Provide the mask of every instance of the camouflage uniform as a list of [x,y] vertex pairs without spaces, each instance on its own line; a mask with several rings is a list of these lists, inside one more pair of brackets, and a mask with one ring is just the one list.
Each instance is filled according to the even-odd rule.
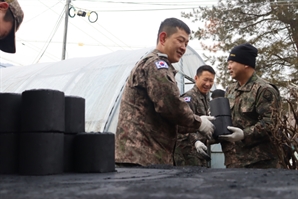
[[278,157],[273,145],[270,140],[271,133],[270,126],[276,123],[276,115],[273,110],[278,110],[280,107],[280,98],[278,90],[264,80],[258,77],[255,72],[245,85],[241,86],[237,83],[232,84],[226,91],[226,96],[229,100],[232,116],[233,126],[241,128],[244,133],[244,140],[233,143],[223,142],[221,143],[223,151],[225,155],[225,163],[226,167],[231,168],[278,168]]
[[[208,167],[207,162],[204,158],[200,156],[196,149],[194,145],[198,139],[206,145],[207,141],[206,137],[197,132],[191,132],[193,133],[181,134],[177,134],[177,139],[174,156],[175,165],[180,166],[190,165],[193,166],[203,166]],[[181,95],[189,105],[193,112],[198,115],[208,115],[209,105],[210,99],[209,94],[205,95],[201,94],[201,93],[195,84],[192,89]],[[184,131],[185,128],[179,126],[178,131],[180,132]]]
[[154,50],[136,64],[129,77],[122,96],[116,134],[116,146],[115,163],[130,163],[145,166],[153,164],[168,164],[173,165],[173,155],[176,139],[177,125],[186,126],[199,129],[201,122],[200,117],[194,114],[187,104],[180,96],[175,77],[176,72],[174,68],[169,62],[166,55]]

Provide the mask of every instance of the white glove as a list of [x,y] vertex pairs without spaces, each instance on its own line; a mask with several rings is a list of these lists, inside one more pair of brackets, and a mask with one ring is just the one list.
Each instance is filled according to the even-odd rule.
[[228,126],[227,125],[227,129],[231,130],[234,133],[227,135],[219,135],[219,139],[221,140],[225,140],[230,142],[234,142],[239,141],[244,139],[244,133],[242,129],[236,127]]
[[202,156],[205,160],[210,161],[211,159],[207,152],[207,146],[205,144],[198,140],[198,141],[195,142],[195,147],[197,151],[201,156],[202,154]]
[[210,139],[212,138],[213,131],[214,133],[214,128],[215,128],[213,124],[209,121],[215,120],[215,117],[214,116],[210,116],[202,115],[204,116],[200,116],[201,120],[201,125],[199,129],[200,132],[204,132],[209,140]]

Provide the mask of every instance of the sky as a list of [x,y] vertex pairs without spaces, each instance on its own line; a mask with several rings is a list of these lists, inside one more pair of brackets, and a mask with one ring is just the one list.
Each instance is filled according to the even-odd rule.
[[[0,51],[0,62],[21,66],[31,65],[37,63],[62,61],[63,57],[63,42],[66,34],[66,44],[65,59],[77,57],[87,57],[105,54],[120,50],[131,50],[155,46],[156,42],[157,33],[160,23],[166,18],[171,17],[175,17],[180,19],[187,23],[192,30],[196,30],[200,24],[191,22],[192,21],[181,17],[181,12],[191,12],[193,8],[200,6],[211,6],[216,4],[216,0],[148,0],[113,0],[109,1],[99,0],[71,0],[71,15],[74,9],[78,12],[80,10],[88,13],[93,12],[89,20],[93,20],[95,16],[94,11],[98,16],[97,22],[92,23],[88,20],[88,16],[82,17],[77,14],[73,17],[68,17],[68,24],[65,20],[65,7],[67,0],[18,0],[25,14],[24,20],[16,34],[16,39],[17,45],[15,54],[11,54]],[[199,41],[190,40],[189,45],[201,55],[202,51],[199,45]]]

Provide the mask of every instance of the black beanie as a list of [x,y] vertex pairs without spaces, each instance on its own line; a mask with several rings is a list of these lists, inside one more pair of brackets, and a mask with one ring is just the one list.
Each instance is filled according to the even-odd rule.
[[237,46],[232,49],[229,55],[228,60],[228,61],[230,60],[255,68],[256,59],[258,52],[258,51],[255,47],[250,44],[246,43],[247,44],[242,44]]

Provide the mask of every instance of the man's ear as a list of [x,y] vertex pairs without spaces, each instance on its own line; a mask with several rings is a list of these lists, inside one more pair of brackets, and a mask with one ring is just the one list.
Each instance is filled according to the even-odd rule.
[[9,4],[6,2],[0,2],[0,10],[7,10],[9,8]]
[[162,44],[164,44],[167,36],[166,32],[161,32],[159,35],[159,42]]

